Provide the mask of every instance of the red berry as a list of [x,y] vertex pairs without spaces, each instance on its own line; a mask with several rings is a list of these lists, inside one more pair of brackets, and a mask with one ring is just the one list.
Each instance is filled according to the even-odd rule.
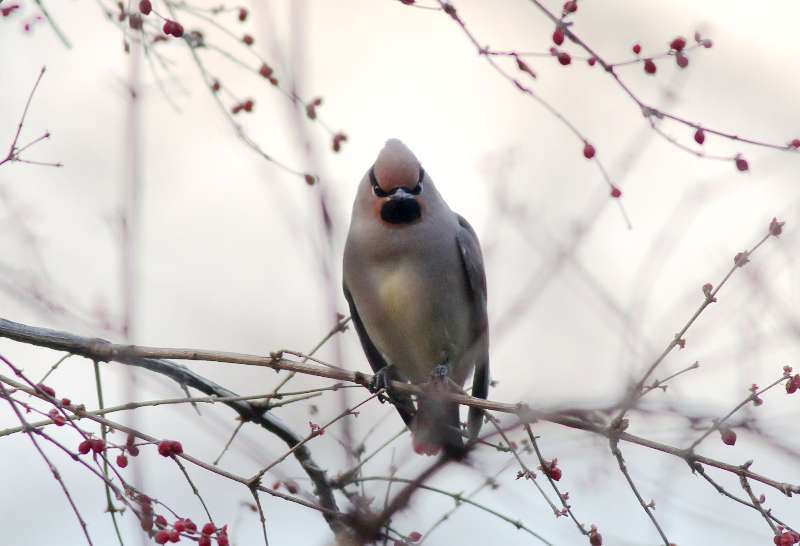
[[422,538],[422,534],[416,531],[414,531],[408,535],[408,541],[413,543],[417,542]]
[[105,449],[105,443],[103,440],[98,438],[91,441],[92,442],[91,447],[92,451],[96,453],[102,453]]
[[118,455],[116,459],[117,466],[121,468],[126,468],[128,464],[128,460],[126,456],[124,455]]
[[245,34],[242,39],[242,40],[245,44],[249,46],[253,44],[254,43],[254,39],[251,35],[247,34]]
[[566,1],[563,7],[563,11],[566,13],[573,13],[577,10],[578,6],[577,5],[577,1],[573,0]]
[[155,519],[155,523],[159,528],[163,528],[167,527],[168,524],[166,518],[162,515],[158,515]]
[[160,545],[166,544],[169,540],[169,533],[166,531],[162,530],[162,531],[157,532],[154,539],[157,544],[162,544]]
[[244,110],[248,112],[252,112],[254,104],[254,101],[251,99],[247,99],[242,105]]
[[644,65],[644,69],[646,73],[651,74],[655,74],[657,69],[655,64],[652,59],[646,59]]
[[595,530],[590,533],[590,545],[593,546],[602,546],[602,537],[600,533]]
[[40,382],[37,386],[38,390],[46,394],[51,397],[55,397],[55,390],[51,387],[48,386]]
[[240,8],[238,14],[238,19],[240,22],[244,22],[247,18],[248,14],[248,12],[246,8]]
[[229,546],[229,541],[227,535],[228,534],[222,533],[221,532],[217,538],[217,542],[218,546]]
[[[61,404],[64,406],[70,406],[71,404],[71,400],[68,398],[62,398],[61,400]],[[798,146],[800,146],[800,141],[798,141]]]
[[172,442],[168,440],[162,440],[158,446],[158,450],[159,454],[165,457],[172,455]]
[[191,519],[187,518],[184,521],[186,527],[186,531],[190,533],[196,533],[197,529],[196,525]]
[[79,453],[84,455],[89,453],[92,449],[92,440],[88,439],[86,439],[79,444],[78,449]]
[[144,15],[149,15],[149,14],[152,10],[152,5],[150,0],[140,0],[139,5],[139,11]]
[[216,93],[217,92],[220,90],[221,86],[219,81],[218,80],[214,80],[211,87],[212,91]]
[[179,519],[174,523],[173,528],[178,532],[184,532],[186,529],[186,525],[184,521]]
[[270,66],[265,63],[261,66],[259,70],[259,74],[263,77],[268,79],[272,76],[273,72],[273,70]]
[[595,150],[594,146],[587,142],[586,142],[583,150],[583,154],[586,159],[592,159],[595,155]]
[[[785,222],[780,222],[774,217],[771,221],[769,227],[769,234],[776,237],[781,235],[783,226],[784,226]],[[786,366],[785,371],[787,367],[788,369],[787,373],[791,372],[791,367]]]
[[561,28],[557,27],[553,33],[552,38],[553,42],[557,45],[561,45],[563,43],[564,39],[564,34]]
[[686,44],[686,40],[682,37],[675,37],[670,44],[670,48],[676,51],[681,51],[685,48]]
[[128,447],[128,451],[130,455],[134,457],[138,456],[139,452],[139,448],[136,445],[132,445]]
[[621,197],[622,193],[620,189],[616,186],[612,186],[610,193],[611,197],[616,198],[617,198]]
[[747,161],[739,155],[737,155],[735,159],[735,161],[736,167],[739,171],[744,172],[749,170],[749,165]]
[[201,531],[203,535],[209,535],[213,534],[216,530],[216,528],[213,523],[207,523],[203,526],[202,531]]
[[697,143],[702,145],[704,142],[705,138],[705,134],[702,128],[697,128],[697,129],[694,134],[694,139]]
[[594,66],[596,63],[596,58],[594,57],[590,57],[587,61],[587,62],[590,66]]
[[566,52],[559,52],[557,57],[560,64],[564,66],[566,66],[570,64],[571,63],[571,59],[570,55]]
[[180,534],[177,530],[173,530],[169,532],[169,542],[176,543],[180,541]]
[[736,433],[731,429],[721,429],[721,437],[724,444],[731,446],[735,445],[737,438]]
[[800,149],[800,139],[796,138],[792,140],[789,145],[794,148],[796,149]]
[[284,484],[286,488],[290,494],[297,494],[299,490],[299,487],[297,483],[293,481],[285,481]]
[[179,455],[183,453],[183,449],[181,443],[177,441],[172,441],[171,444],[171,449],[173,454]]
[[562,477],[562,473],[561,469],[557,467],[554,467],[549,470],[549,474],[551,478],[555,481],[559,481]]
[[54,423],[58,426],[63,426],[65,423],[65,418],[56,408],[52,408],[48,413],[48,415]]
[[164,23],[162,29],[164,34],[171,35],[177,38],[183,37],[184,30],[181,24],[175,21],[167,19]]
[[681,68],[686,68],[689,64],[689,59],[683,54],[679,52],[679,53],[676,54],[676,64]]
[[637,43],[633,45],[632,50],[634,54],[639,55],[641,51],[641,45]]
[[198,540],[198,546],[211,546],[211,541],[209,536],[207,535],[202,535]]

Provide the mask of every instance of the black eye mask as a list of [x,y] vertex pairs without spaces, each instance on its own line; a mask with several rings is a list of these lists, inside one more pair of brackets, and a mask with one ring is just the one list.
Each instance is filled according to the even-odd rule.
[[[395,188],[390,192],[384,191],[380,186],[374,173],[374,167],[370,169],[369,174],[370,180],[374,194],[380,198],[388,197],[394,194],[400,187]],[[414,188],[410,188],[403,186],[404,191],[412,195],[419,195],[422,190],[425,173],[421,166],[420,168],[418,182]]]

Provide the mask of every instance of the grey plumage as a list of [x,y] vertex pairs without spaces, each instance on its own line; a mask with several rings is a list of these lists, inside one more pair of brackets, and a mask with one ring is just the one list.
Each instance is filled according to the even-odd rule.
[[[488,331],[486,305],[486,282],[481,251],[477,236],[466,220],[450,209],[414,155],[399,140],[389,140],[358,187],[343,263],[344,290],[363,349],[374,371],[386,374],[386,379],[409,380],[415,383],[427,383],[437,366],[445,365],[449,379],[461,386],[474,369],[473,395],[486,398],[489,385]],[[462,447],[458,405],[429,397],[419,400],[417,411],[409,397],[390,393],[401,416],[415,433],[415,450],[432,454],[442,446],[454,452]],[[477,436],[482,422],[482,412],[470,408],[469,431],[471,437]]]

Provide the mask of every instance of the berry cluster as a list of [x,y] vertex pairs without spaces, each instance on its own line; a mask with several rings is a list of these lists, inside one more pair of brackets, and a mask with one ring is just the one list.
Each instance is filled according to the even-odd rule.
[[159,454],[165,457],[171,457],[169,456],[179,455],[183,453],[183,449],[181,443],[177,441],[171,440],[162,440],[158,446],[158,450]]
[[557,459],[553,459],[552,461],[541,466],[539,468],[542,472],[550,478],[555,481],[559,481],[562,477],[562,473],[561,469],[557,466],[558,462]]
[[202,528],[198,536],[198,529],[196,524],[190,519],[179,519],[175,521],[170,529],[167,521],[164,516],[159,515],[155,519],[155,524],[160,530],[155,533],[154,540],[157,544],[175,543],[179,542],[182,536],[186,536],[192,540],[197,542],[198,546],[211,546],[212,536],[216,534],[216,539],[218,546],[229,546],[229,539],[227,533],[227,525],[218,530],[213,523],[206,523]]

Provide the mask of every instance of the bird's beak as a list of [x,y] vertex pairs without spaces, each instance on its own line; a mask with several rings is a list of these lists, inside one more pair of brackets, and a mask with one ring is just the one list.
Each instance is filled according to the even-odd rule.
[[415,196],[407,191],[404,187],[398,187],[393,193],[389,195],[388,199],[391,200],[399,201],[407,199],[414,199]]
[[396,189],[393,193],[386,198],[384,203],[381,208],[381,218],[385,221],[392,224],[408,224],[414,222],[420,218],[421,214],[421,207],[417,200],[415,195],[401,187]]

